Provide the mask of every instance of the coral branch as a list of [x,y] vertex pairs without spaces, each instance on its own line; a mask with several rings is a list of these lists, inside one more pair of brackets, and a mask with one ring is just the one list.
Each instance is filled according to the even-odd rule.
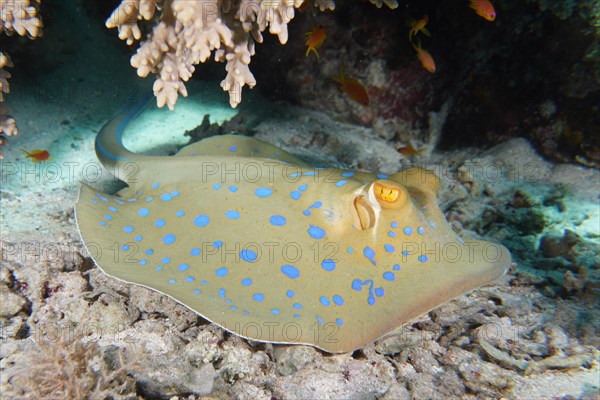
[[[38,15],[40,0],[0,0],[0,36],[3,32],[9,36],[16,32],[19,36],[26,36],[33,39],[42,36],[42,22]],[[12,67],[13,63],[8,55],[0,51],[0,159],[3,159],[2,147],[6,142],[6,137],[19,134],[15,119],[9,115],[4,104],[4,93],[8,94],[10,90],[8,79],[12,75],[3,67]]]
[[[221,83],[222,88],[229,93],[231,106],[235,107],[240,103],[242,88],[247,85],[251,88],[257,83],[249,68],[255,42],[262,42],[262,32],[268,27],[270,33],[277,35],[280,42],[286,44],[288,37],[287,25],[294,16],[294,9],[300,6],[304,0],[242,0],[238,3],[218,0],[192,1],[188,0],[124,0],[114,11],[105,23],[108,28],[118,28],[120,38],[130,44],[142,37],[137,21],[152,19],[158,9],[160,13],[158,23],[131,59],[132,66],[136,68],[139,76],[144,77],[151,73],[157,75],[153,88],[159,107],[166,105],[172,110],[179,95],[187,96],[185,83],[194,73],[195,65],[205,62],[214,51],[215,61],[226,62],[227,75]],[[232,9],[235,3],[238,9]]]
[[10,36],[14,31],[21,36],[27,35],[31,38],[35,38],[41,36],[42,32],[42,24],[41,19],[37,16],[38,12],[40,0],[0,0],[0,33],[4,32]]

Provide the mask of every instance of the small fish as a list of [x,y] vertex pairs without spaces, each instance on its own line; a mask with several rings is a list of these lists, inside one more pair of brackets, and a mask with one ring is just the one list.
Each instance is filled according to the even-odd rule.
[[423,149],[417,150],[414,146],[410,145],[406,145],[408,146],[403,146],[397,149],[401,154],[408,157],[411,157],[422,154]]
[[364,86],[360,82],[355,79],[351,78],[346,78],[344,75],[343,66],[341,69],[340,75],[332,78],[332,79],[341,84],[340,89],[345,92],[355,101],[366,107],[370,106],[370,101],[368,93]]
[[19,150],[26,154],[25,158],[31,158],[32,162],[40,162],[45,161],[50,159],[50,155],[48,151],[46,150],[34,150],[30,152],[27,151],[21,148]]
[[414,48],[417,52],[417,58],[421,61],[422,65],[427,71],[431,73],[435,73],[436,67],[434,60],[429,52],[421,47],[421,43],[419,42],[416,44],[411,42]]
[[325,30],[323,26],[318,26],[310,32],[306,32],[306,44],[308,47],[306,53],[306,58],[311,51],[315,53],[318,59],[320,57],[317,49],[321,47],[327,36]]
[[428,17],[429,16],[425,15],[418,20],[414,20],[410,23],[409,40],[412,40],[413,37],[420,32],[421,32],[427,36],[431,36],[429,31],[425,28],[428,22]]
[[470,6],[476,13],[478,15],[489,21],[494,21],[496,17],[496,13],[494,8],[492,4],[491,4],[489,0],[470,0]]

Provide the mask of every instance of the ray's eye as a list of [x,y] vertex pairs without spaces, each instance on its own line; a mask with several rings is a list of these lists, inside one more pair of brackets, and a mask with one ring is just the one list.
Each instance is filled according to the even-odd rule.
[[374,191],[377,198],[379,200],[385,201],[391,203],[395,202],[399,196],[399,191],[397,188],[387,187],[380,184],[375,184]]
[[373,183],[372,190],[372,194],[374,198],[380,205],[383,209],[400,209],[405,204],[408,199],[408,194],[404,188],[391,181],[384,180],[380,180]]

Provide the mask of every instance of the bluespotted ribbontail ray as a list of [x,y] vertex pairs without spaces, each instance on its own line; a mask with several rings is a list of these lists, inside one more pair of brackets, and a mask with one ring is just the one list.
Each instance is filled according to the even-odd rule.
[[96,139],[96,153],[104,166],[115,171],[129,186],[111,196],[83,184],[76,206],[76,218],[81,237],[97,265],[108,275],[162,292],[209,320],[242,337],[264,342],[309,344],[330,352],[350,352],[379,338],[446,301],[503,275],[511,264],[509,251],[497,243],[475,240],[463,241],[453,232],[437,205],[436,192],[440,180],[431,172],[415,167],[389,176],[338,169],[311,168],[289,153],[255,139],[231,135],[209,138],[183,148],[175,157],[140,156],[127,150],[121,142],[122,131],[144,106],[138,105],[117,115],[103,127]]

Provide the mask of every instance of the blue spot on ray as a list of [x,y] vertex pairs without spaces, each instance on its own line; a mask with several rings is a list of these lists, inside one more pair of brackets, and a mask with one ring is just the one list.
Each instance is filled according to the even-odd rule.
[[336,269],[336,264],[334,260],[328,259],[326,259],[322,261],[321,266],[324,270],[330,272]]
[[332,298],[333,302],[338,306],[342,306],[344,304],[344,300],[342,296],[335,294]]
[[412,228],[407,226],[407,227],[404,228],[403,231],[405,235],[409,236],[413,233],[413,229]]
[[300,271],[294,266],[287,264],[289,265],[283,265],[281,268],[281,272],[286,276],[291,279],[295,279],[299,277],[300,275]]
[[255,262],[257,259],[257,253],[252,250],[248,249],[244,249],[240,251],[240,258],[245,261],[248,262]]
[[264,301],[264,294],[260,293],[256,293],[253,295],[253,299],[258,302],[260,302]]
[[201,254],[201,250],[198,248],[192,248],[190,251],[190,255],[193,256],[199,256]]
[[299,200],[301,196],[301,192],[296,190],[290,193],[290,197],[294,200]]
[[173,199],[172,198],[171,194],[167,193],[165,193],[160,196],[161,200],[166,201],[164,202],[168,202]]
[[332,303],[331,302],[326,296],[321,296],[319,299],[320,303],[324,306],[328,306]]
[[213,184],[213,188],[216,192],[217,191],[221,188],[221,185],[217,183]]
[[389,244],[385,244],[384,247],[385,251],[389,253],[393,253],[395,251],[395,247],[393,245]]
[[252,283],[252,279],[250,278],[243,278],[241,282],[243,286],[250,286]]
[[155,226],[159,228],[162,227],[164,227],[166,224],[165,220],[160,218],[155,221]]
[[295,296],[295,292],[292,290],[287,290],[286,295],[287,297],[291,299],[292,298]]
[[369,305],[373,305],[376,303],[375,294],[379,297],[383,296],[383,289],[381,288],[374,289],[374,280],[366,280],[362,281],[359,279],[355,279],[352,283],[352,289],[356,291],[362,291],[362,286],[369,285],[369,292],[367,302]]
[[387,271],[389,272],[383,272],[383,279],[390,281],[395,281],[395,274],[392,272]]
[[284,216],[280,215],[272,215],[269,220],[272,226],[284,226],[286,223],[286,219]]
[[181,264],[178,266],[178,270],[181,271],[187,271],[185,270],[189,269],[189,264]]
[[227,276],[228,272],[229,272],[228,268],[223,266],[217,269],[216,268],[215,275],[218,277],[223,277]]
[[148,208],[140,208],[137,212],[140,216],[145,217],[150,213],[148,212],[150,212]]
[[326,231],[323,229],[319,227],[311,224],[308,230],[308,233],[312,238],[317,239],[321,239],[326,235]]
[[130,233],[134,231],[134,227],[133,227],[129,225],[123,227],[123,231],[127,233]]
[[194,224],[199,227],[204,227],[208,225],[210,221],[210,219],[207,215],[203,214],[199,214],[201,215],[196,216],[194,220]]
[[176,240],[176,236],[173,234],[167,234],[165,235],[164,235],[162,240],[164,244],[169,245],[175,242]]
[[226,218],[231,219],[238,219],[240,218],[240,214],[238,211],[234,210],[228,210],[226,213]]
[[256,188],[255,195],[260,198],[265,198],[271,196],[273,191],[269,188],[262,187],[257,189]]
[[376,265],[375,256],[375,252],[372,248],[367,246],[363,250],[363,255],[372,262],[373,265]]
[[342,173],[341,176],[346,177],[351,177],[355,175],[355,173],[350,171],[346,171]]
[[176,214],[177,217],[181,217],[185,215],[185,212],[182,210],[178,210]]

